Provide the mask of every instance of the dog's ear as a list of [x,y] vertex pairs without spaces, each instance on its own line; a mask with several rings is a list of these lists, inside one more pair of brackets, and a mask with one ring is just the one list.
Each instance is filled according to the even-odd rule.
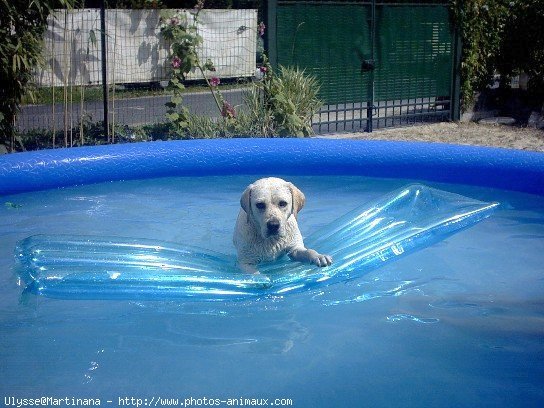
[[245,190],[242,195],[240,200],[240,204],[243,210],[246,212],[247,216],[247,220],[248,224],[250,222],[251,206],[251,196],[253,185],[249,185]]
[[303,193],[294,185],[292,183],[288,183],[289,187],[291,191],[292,199],[292,213],[295,217],[296,218],[298,213],[303,207],[305,204],[305,197]]

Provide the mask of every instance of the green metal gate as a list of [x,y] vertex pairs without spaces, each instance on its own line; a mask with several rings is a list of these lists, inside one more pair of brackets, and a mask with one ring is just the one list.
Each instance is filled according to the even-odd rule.
[[283,0],[268,0],[268,51],[272,65],[297,66],[316,77],[321,83],[320,97],[326,103],[314,120],[314,127],[317,133],[360,130],[371,131],[376,128],[406,125],[419,122],[443,121],[457,118],[459,114],[458,93],[456,38],[451,20],[447,1],[369,0],[365,1]]

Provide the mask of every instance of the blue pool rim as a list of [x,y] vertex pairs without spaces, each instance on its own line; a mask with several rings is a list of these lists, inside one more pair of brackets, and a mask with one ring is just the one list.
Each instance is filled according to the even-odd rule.
[[374,177],[397,178],[481,186],[544,195],[544,153],[505,149],[432,143],[318,139],[253,139],[229,139],[156,142],[56,149],[9,154],[0,157],[0,195],[4,195],[101,182],[172,176],[253,175],[356,175]]

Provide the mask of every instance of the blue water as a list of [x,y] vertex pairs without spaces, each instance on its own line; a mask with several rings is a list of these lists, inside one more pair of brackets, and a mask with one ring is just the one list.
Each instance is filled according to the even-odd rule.
[[[178,178],[110,183],[1,197],[0,211],[0,406],[6,397],[101,398],[102,406],[117,406],[120,398],[170,398],[219,399],[240,398],[291,399],[294,407],[470,406],[543,406],[544,398],[544,197],[470,187],[430,184],[437,187],[486,201],[500,201],[504,205],[494,216],[440,243],[399,260],[356,280],[303,293],[248,302],[214,303],[107,301],[68,301],[23,295],[14,270],[13,250],[16,241],[34,234],[75,234],[138,237],[178,242],[234,254],[231,238],[242,191],[255,177]],[[307,202],[298,219],[305,236],[365,202],[408,183],[404,180],[383,180],[353,177],[293,177],[288,177],[306,194]]]

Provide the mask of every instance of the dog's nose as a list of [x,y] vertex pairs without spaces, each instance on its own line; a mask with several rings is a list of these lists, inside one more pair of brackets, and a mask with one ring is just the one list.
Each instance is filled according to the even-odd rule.
[[276,220],[271,220],[267,222],[267,228],[268,232],[270,235],[274,235],[278,234],[280,226],[280,222]]

